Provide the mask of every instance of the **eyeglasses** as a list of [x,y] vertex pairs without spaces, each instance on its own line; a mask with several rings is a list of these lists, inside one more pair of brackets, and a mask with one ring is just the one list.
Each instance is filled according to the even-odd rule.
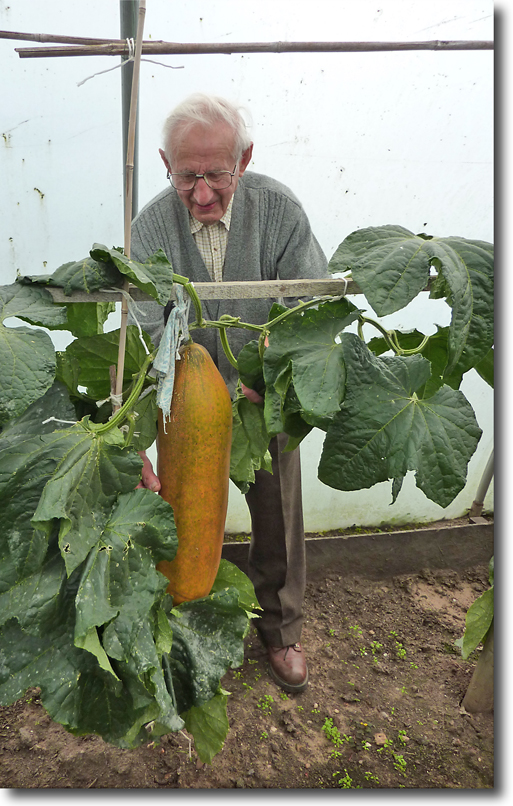
[[181,173],[167,173],[167,177],[175,189],[182,191],[189,191],[194,188],[199,178],[203,178],[206,184],[212,189],[220,190],[228,188],[232,184],[232,179],[236,172],[237,166],[235,164],[233,172],[227,170],[207,172],[203,174],[195,174],[191,172]]

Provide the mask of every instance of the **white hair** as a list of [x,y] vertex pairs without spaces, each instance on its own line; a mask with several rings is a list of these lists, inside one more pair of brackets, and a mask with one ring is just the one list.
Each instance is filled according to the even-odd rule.
[[[176,107],[167,118],[163,127],[163,148],[167,158],[171,163],[173,140],[178,132],[182,135],[195,125],[200,124],[206,127],[210,127],[221,122],[227,124],[234,130],[234,159],[239,160],[245,150],[250,146],[252,142],[247,130],[247,126],[239,108],[224,98],[199,93],[195,93],[187,98]],[[248,115],[247,110],[242,110]]]

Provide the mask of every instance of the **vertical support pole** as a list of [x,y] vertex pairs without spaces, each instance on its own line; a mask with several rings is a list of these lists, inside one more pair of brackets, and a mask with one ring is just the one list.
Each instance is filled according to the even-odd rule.
[[[122,97],[122,131],[123,165],[125,167],[128,144],[128,135],[132,85],[134,69],[134,63],[132,62],[121,69]],[[120,35],[122,39],[135,39],[137,33],[139,0],[120,0]],[[132,216],[138,212],[138,122],[137,120],[135,135],[133,180],[132,185]],[[126,204],[127,193],[126,188],[126,172],[123,171],[123,196]],[[121,57],[122,61],[126,61],[126,57]]]
[[[135,44],[134,67],[131,86],[130,103],[130,111],[128,123],[125,183],[124,236],[124,254],[130,258],[131,244],[131,224],[133,212],[133,185],[135,142],[135,135],[137,119],[137,106],[139,87],[139,78],[144,22],[146,10],[146,0],[139,0],[138,13],[137,34]],[[116,384],[116,396],[119,400],[122,394],[126,341],[128,306],[126,295],[124,294],[121,305],[121,316]],[[123,287],[125,292],[128,292],[128,280],[126,279]],[[113,408],[115,412],[120,407],[120,403],[116,402]]]
[[469,514],[472,517],[481,516],[485,497],[494,474],[494,450],[492,449],[490,456],[486,465],[473,502]]

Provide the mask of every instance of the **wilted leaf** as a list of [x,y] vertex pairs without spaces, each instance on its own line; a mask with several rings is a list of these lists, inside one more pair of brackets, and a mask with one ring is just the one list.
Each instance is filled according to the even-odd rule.
[[47,285],[63,289],[64,294],[70,295],[75,291],[81,291],[87,293],[91,293],[100,289],[121,286],[123,282],[123,276],[111,261],[94,260],[91,256],[77,261],[71,261],[64,264],[51,274],[41,275],[27,275],[20,277],[18,281],[24,284]]
[[109,249],[101,244],[94,244],[90,254],[95,259],[107,262],[112,261],[113,265],[135,285],[163,305],[169,300],[173,283],[173,273],[172,266],[161,248],[143,263],[137,262],[128,258],[122,253],[115,249]]

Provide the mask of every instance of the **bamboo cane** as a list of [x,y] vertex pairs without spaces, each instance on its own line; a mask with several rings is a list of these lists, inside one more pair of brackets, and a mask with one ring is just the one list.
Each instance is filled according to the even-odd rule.
[[[146,7],[146,0],[140,0],[139,5],[137,34],[136,38],[129,121],[127,141],[124,230],[124,254],[130,258],[131,240],[132,196],[136,124],[137,116],[137,104],[143,31]],[[119,400],[122,393],[126,343],[126,337],[128,310],[128,303],[127,298],[124,294],[121,305],[121,317],[116,384],[116,399]],[[124,291],[128,293],[129,281],[125,280]],[[120,406],[117,402],[113,407],[115,412]]]
[[[438,40],[402,42],[290,42],[284,41],[252,43],[174,43],[161,41],[145,41],[142,50],[144,55],[228,54],[241,53],[286,53],[319,52],[366,52],[427,50],[442,51],[461,51],[494,50],[494,40]],[[128,51],[127,44],[114,40],[106,43],[41,47],[14,48],[20,58],[33,58],[102,55],[109,56],[119,56],[126,55]]]

